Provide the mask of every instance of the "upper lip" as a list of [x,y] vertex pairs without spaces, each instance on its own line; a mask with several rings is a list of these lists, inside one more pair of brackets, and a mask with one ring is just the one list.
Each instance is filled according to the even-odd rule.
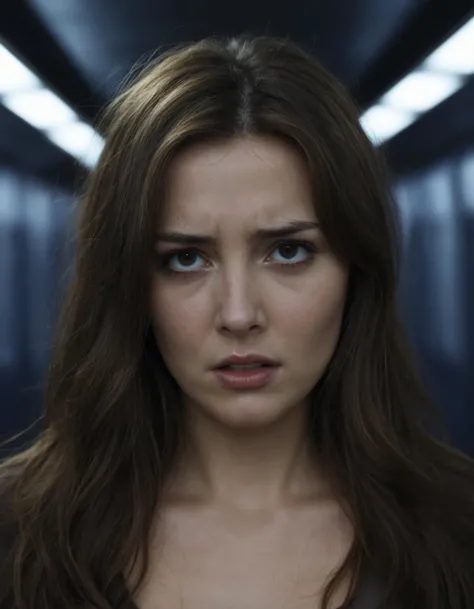
[[243,364],[247,364],[258,363],[270,365],[279,365],[279,362],[269,357],[257,354],[240,355],[235,354],[222,360],[214,368],[221,368],[226,366]]

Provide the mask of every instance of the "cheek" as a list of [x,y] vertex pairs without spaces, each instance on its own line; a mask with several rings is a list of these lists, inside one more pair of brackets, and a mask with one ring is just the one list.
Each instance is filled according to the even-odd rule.
[[342,270],[337,269],[332,272],[318,276],[314,281],[308,279],[303,290],[299,291],[297,295],[293,294],[291,301],[279,301],[279,311],[280,327],[285,334],[295,345],[296,350],[305,355],[319,353],[323,356],[329,351],[332,353],[339,336],[342,318],[345,304],[347,288],[347,274]]
[[194,299],[180,298],[174,293],[169,293],[164,288],[159,291],[156,290],[152,298],[152,316],[154,333],[159,347],[164,357],[176,355],[194,356],[202,342],[203,316],[202,306]]

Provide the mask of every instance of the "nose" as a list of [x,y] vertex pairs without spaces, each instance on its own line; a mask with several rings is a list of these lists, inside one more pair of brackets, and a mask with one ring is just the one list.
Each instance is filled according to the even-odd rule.
[[257,278],[253,277],[247,268],[237,268],[223,272],[219,282],[217,303],[218,308],[216,318],[218,330],[241,336],[263,329],[265,322],[262,309]]

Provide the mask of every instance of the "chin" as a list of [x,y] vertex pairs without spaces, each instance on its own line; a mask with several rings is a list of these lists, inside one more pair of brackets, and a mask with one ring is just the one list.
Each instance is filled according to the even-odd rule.
[[267,413],[255,412],[253,413],[236,413],[231,416],[221,417],[219,419],[220,423],[226,426],[230,429],[241,430],[248,430],[246,431],[262,429],[276,422],[280,417],[270,416]]
[[276,403],[274,396],[266,398],[260,397],[254,393],[247,393],[246,395],[238,396],[238,399],[222,400],[213,408],[209,402],[204,409],[208,416],[217,421],[221,424],[230,428],[245,430],[254,430],[271,425],[284,418],[291,409],[285,405]]

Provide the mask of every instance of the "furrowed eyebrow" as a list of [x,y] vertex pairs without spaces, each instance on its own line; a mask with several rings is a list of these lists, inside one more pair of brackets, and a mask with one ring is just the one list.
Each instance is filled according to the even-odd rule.
[[[293,221],[283,226],[272,228],[263,228],[259,229],[254,233],[253,238],[267,240],[287,236],[310,229],[319,229],[319,223],[312,221]],[[212,237],[207,235],[195,235],[177,232],[158,232],[155,237],[155,242],[164,242],[188,245],[214,245],[216,240]]]

